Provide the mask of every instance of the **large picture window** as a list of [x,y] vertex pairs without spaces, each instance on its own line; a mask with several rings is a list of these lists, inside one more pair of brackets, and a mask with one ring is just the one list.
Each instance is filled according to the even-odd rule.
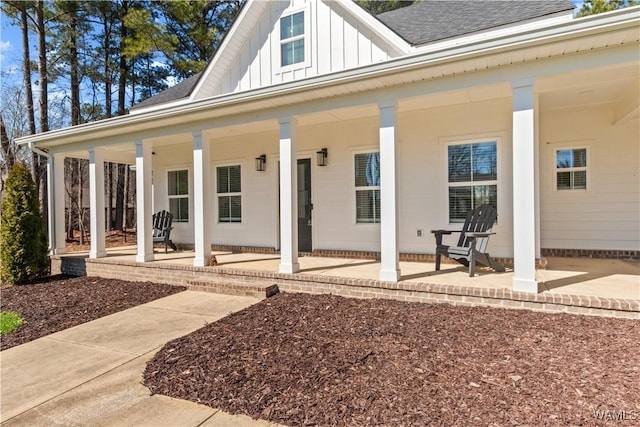
[[587,190],[587,148],[563,148],[555,151],[556,171],[556,190]]
[[380,223],[380,156],[379,152],[371,152],[367,153],[355,154],[355,188],[356,210],[356,223]]
[[189,181],[188,170],[176,170],[174,171],[168,171],[168,187],[169,210],[173,216],[173,222],[189,222]]
[[217,167],[217,190],[218,212],[218,221],[222,223],[238,223],[242,221],[242,206],[241,183],[241,165],[234,165],[228,166]]
[[485,142],[458,144],[452,144],[448,146],[448,187],[449,221],[453,223],[464,222],[468,212],[483,204],[488,204],[497,208],[497,141],[492,141]]
[[302,11],[280,18],[280,25],[281,60],[281,66],[286,66],[306,61],[305,60],[305,25],[304,12]]

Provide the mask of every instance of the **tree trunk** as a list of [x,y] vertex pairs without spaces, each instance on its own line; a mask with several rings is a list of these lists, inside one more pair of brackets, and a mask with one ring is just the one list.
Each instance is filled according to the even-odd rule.
[[106,186],[107,212],[106,231],[111,231],[113,222],[112,213],[113,215],[113,164],[110,162],[105,162],[106,174],[105,184]]
[[[118,106],[117,115],[124,115],[126,111],[126,105],[125,107],[126,97],[127,80],[129,73],[129,64],[122,52],[124,51],[124,42],[128,35],[128,31],[126,26],[123,23],[120,28],[119,52],[120,52],[118,72],[119,72],[118,87]],[[123,0],[121,8],[121,19],[124,19],[128,11],[129,3],[127,0]]]
[[80,90],[79,67],[77,43],[77,17],[78,11],[76,2],[69,2],[69,23],[70,27],[69,36],[70,73],[71,105],[71,125],[74,126],[80,124],[81,120],[80,101]]
[[[48,74],[46,58],[46,31],[44,21],[44,2],[40,0],[36,3],[36,29],[38,36],[38,60],[39,82],[39,103],[40,123],[39,132],[47,132],[49,129],[48,106]],[[46,159],[42,159],[39,155],[33,153],[33,161],[36,166],[36,176],[35,183],[39,190],[41,213],[46,224],[48,225],[47,217],[48,213],[47,183],[45,178],[46,170]]]

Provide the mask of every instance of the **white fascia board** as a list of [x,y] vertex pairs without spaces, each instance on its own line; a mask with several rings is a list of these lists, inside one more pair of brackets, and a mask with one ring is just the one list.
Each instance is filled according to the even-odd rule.
[[357,68],[244,92],[228,94],[203,99],[168,108],[132,115],[116,117],[49,132],[22,137],[15,140],[19,144],[46,144],[51,147],[65,144],[65,138],[89,135],[94,132],[111,129],[119,129],[123,131],[128,127],[130,133],[133,127],[148,124],[152,121],[160,121],[177,116],[201,112],[205,110],[220,109],[283,96],[362,80],[373,79],[426,66],[437,66],[485,55],[566,40],[636,27],[640,26],[640,7],[633,7],[586,19],[579,19],[565,24],[543,29],[538,29],[487,41],[482,41],[456,47],[452,49],[442,49],[435,52],[419,53]]
[[149,106],[147,107],[136,108],[129,111],[129,115],[135,115],[143,113],[151,112],[156,111],[161,109],[170,108],[176,107],[190,102],[190,97],[186,97],[176,101],[167,102]]
[[[237,18],[232,25],[229,31],[224,37],[222,42],[214,54],[212,59],[207,66],[201,77],[189,96],[189,100],[195,100],[197,95],[205,84],[211,77],[213,69],[220,72],[224,71],[218,69],[222,60],[228,55],[237,55],[238,49],[233,46],[243,46],[246,40],[247,36],[242,36],[238,35],[239,29],[248,21],[251,16],[262,15],[265,9],[268,5],[268,1],[252,0],[248,0],[241,10]],[[246,34],[251,34],[249,30]]]
[[379,20],[359,6],[352,0],[321,0],[331,6],[338,5],[345,11],[363,23],[383,40],[398,54],[407,54],[411,52],[411,45]]

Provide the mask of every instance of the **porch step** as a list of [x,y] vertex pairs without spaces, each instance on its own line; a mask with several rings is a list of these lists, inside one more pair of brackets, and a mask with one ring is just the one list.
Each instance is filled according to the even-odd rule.
[[237,280],[223,279],[206,279],[200,278],[198,279],[187,280],[186,287],[190,290],[200,291],[232,295],[245,296],[249,296],[261,299],[268,298],[277,294],[279,291],[278,285],[266,282],[249,282]]

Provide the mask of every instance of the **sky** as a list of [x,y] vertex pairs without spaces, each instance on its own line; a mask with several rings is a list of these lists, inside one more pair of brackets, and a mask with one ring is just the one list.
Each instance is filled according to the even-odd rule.
[[[19,72],[22,54],[22,45],[20,28],[12,23],[4,14],[0,13],[0,74],[2,79],[11,79],[11,76],[21,79]],[[576,11],[581,7],[583,0],[571,0],[576,6]],[[32,54],[35,54],[35,48],[32,48]]]

